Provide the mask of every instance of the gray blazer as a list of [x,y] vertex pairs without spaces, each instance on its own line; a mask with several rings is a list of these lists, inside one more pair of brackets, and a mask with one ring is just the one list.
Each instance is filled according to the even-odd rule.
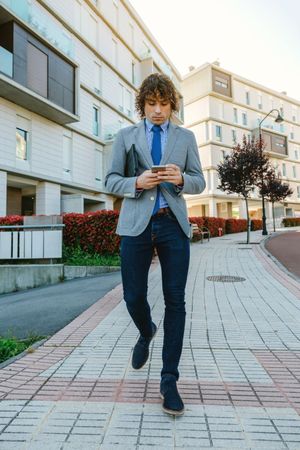
[[[105,183],[107,190],[116,195],[124,197],[117,228],[117,235],[137,236],[142,233],[150,221],[157,193],[156,187],[136,193],[136,177],[124,177],[124,171],[127,152],[134,143],[138,153],[139,163],[138,176],[153,165],[151,154],[147,142],[144,121],[142,120],[136,124],[122,129],[118,133],[113,145],[111,166],[106,176]],[[183,190],[171,183],[165,182],[160,184],[160,188],[170,208],[176,217],[184,233],[189,237],[190,229],[186,205],[183,194],[199,194],[206,188],[198,152],[198,149],[194,135],[191,131],[169,122],[168,137],[161,164],[173,163],[180,167],[183,174],[184,183]]]

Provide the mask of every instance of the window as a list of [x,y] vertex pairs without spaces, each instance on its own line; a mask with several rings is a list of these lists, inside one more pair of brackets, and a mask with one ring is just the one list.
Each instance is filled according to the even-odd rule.
[[132,23],[129,24],[130,30],[130,43],[133,50],[134,48],[134,27]]
[[37,93],[46,98],[48,97],[48,57],[46,54],[30,43],[28,41],[27,52],[27,87]]
[[63,173],[66,174],[70,174],[71,170],[71,157],[72,141],[70,137],[65,135],[63,137]]
[[285,129],[284,124],[282,123],[280,123],[280,132],[284,133]]
[[95,150],[95,180],[98,182],[102,182],[103,161],[103,154],[101,150],[97,148]]
[[123,85],[120,82],[119,84],[119,110],[123,112],[124,110],[124,98],[125,94],[124,93],[125,89]]
[[205,135],[206,141],[209,141],[210,137],[209,130],[209,126],[208,122],[205,122]]
[[247,114],[248,113],[244,112],[242,114],[242,121],[243,125],[247,125]]
[[294,151],[295,155],[295,159],[298,160],[299,158],[299,153],[297,149]]
[[297,186],[297,195],[299,199],[300,197],[300,186]]
[[286,165],[284,162],[282,165],[282,175],[285,176],[286,176]]
[[262,101],[262,94],[258,94],[258,108],[261,109],[263,108]]
[[284,117],[284,111],[283,106],[280,106],[279,110],[280,112],[281,117]]
[[290,135],[290,139],[294,140],[294,127],[291,127]]
[[297,178],[297,175],[296,166],[292,166],[293,176],[293,178]]
[[93,133],[95,136],[99,136],[100,127],[99,124],[99,111],[98,107],[93,106]]
[[131,107],[132,101],[132,96],[131,92],[127,89],[126,88],[125,95],[125,111],[128,116],[131,116],[132,112],[132,105]]
[[238,112],[237,108],[233,108],[234,122],[234,123],[238,123]]
[[97,94],[101,94],[102,90],[102,67],[96,61],[94,64],[94,89]]
[[295,122],[297,121],[297,107],[294,107],[293,105],[292,110],[292,121]]
[[236,143],[237,135],[236,134],[236,130],[232,129],[231,132],[232,130],[232,139],[233,143]]
[[217,77],[216,76],[215,81],[216,86],[226,89],[228,88],[228,81],[224,79]]
[[225,150],[221,150],[221,161],[225,161],[224,160],[226,156],[226,151]]
[[117,66],[117,43],[113,38],[112,40],[112,61],[114,66]]
[[16,130],[16,157],[22,160],[27,160],[28,158],[28,132],[25,130],[18,128]]
[[135,64],[136,63],[132,62],[132,72],[131,70],[132,74],[132,84],[135,84]]
[[222,102],[218,104],[219,108],[219,118],[223,119],[224,117],[224,103]]
[[115,29],[118,29],[118,14],[119,16],[118,9],[118,5],[114,0],[113,5],[113,27],[114,25]]
[[246,98],[246,104],[249,105],[250,105],[250,92],[248,91],[245,92]]
[[216,125],[216,138],[218,141],[222,141],[222,127],[220,125]]

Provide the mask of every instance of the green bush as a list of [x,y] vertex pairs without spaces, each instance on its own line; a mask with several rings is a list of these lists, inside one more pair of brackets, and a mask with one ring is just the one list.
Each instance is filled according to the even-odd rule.
[[67,265],[82,266],[120,266],[120,257],[118,254],[110,255],[101,255],[97,253],[90,253],[85,251],[78,245],[74,247],[70,247],[63,245],[63,263]]
[[1,363],[10,358],[22,352],[32,345],[33,343],[43,339],[43,336],[31,336],[27,338],[20,340],[14,337],[0,337],[0,363]]

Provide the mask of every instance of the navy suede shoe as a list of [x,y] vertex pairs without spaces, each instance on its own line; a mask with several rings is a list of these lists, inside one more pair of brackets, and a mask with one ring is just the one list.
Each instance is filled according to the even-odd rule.
[[148,359],[149,355],[149,348],[150,344],[156,333],[157,329],[156,325],[152,322],[152,337],[148,338],[147,338],[140,336],[133,350],[132,361],[132,366],[135,370],[139,370],[140,369],[144,366]]
[[162,407],[163,411],[171,415],[178,416],[184,414],[184,405],[180,396],[177,389],[176,378],[173,376],[169,376],[167,375],[162,378],[160,385],[160,390],[161,396],[163,400],[163,404]]

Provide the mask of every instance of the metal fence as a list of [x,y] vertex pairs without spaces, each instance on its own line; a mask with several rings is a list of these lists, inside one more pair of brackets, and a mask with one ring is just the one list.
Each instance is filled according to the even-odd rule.
[[28,225],[0,226],[0,260],[6,260],[13,259],[17,260],[22,259],[43,259],[62,258],[62,232],[63,224],[53,224],[51,225]]

